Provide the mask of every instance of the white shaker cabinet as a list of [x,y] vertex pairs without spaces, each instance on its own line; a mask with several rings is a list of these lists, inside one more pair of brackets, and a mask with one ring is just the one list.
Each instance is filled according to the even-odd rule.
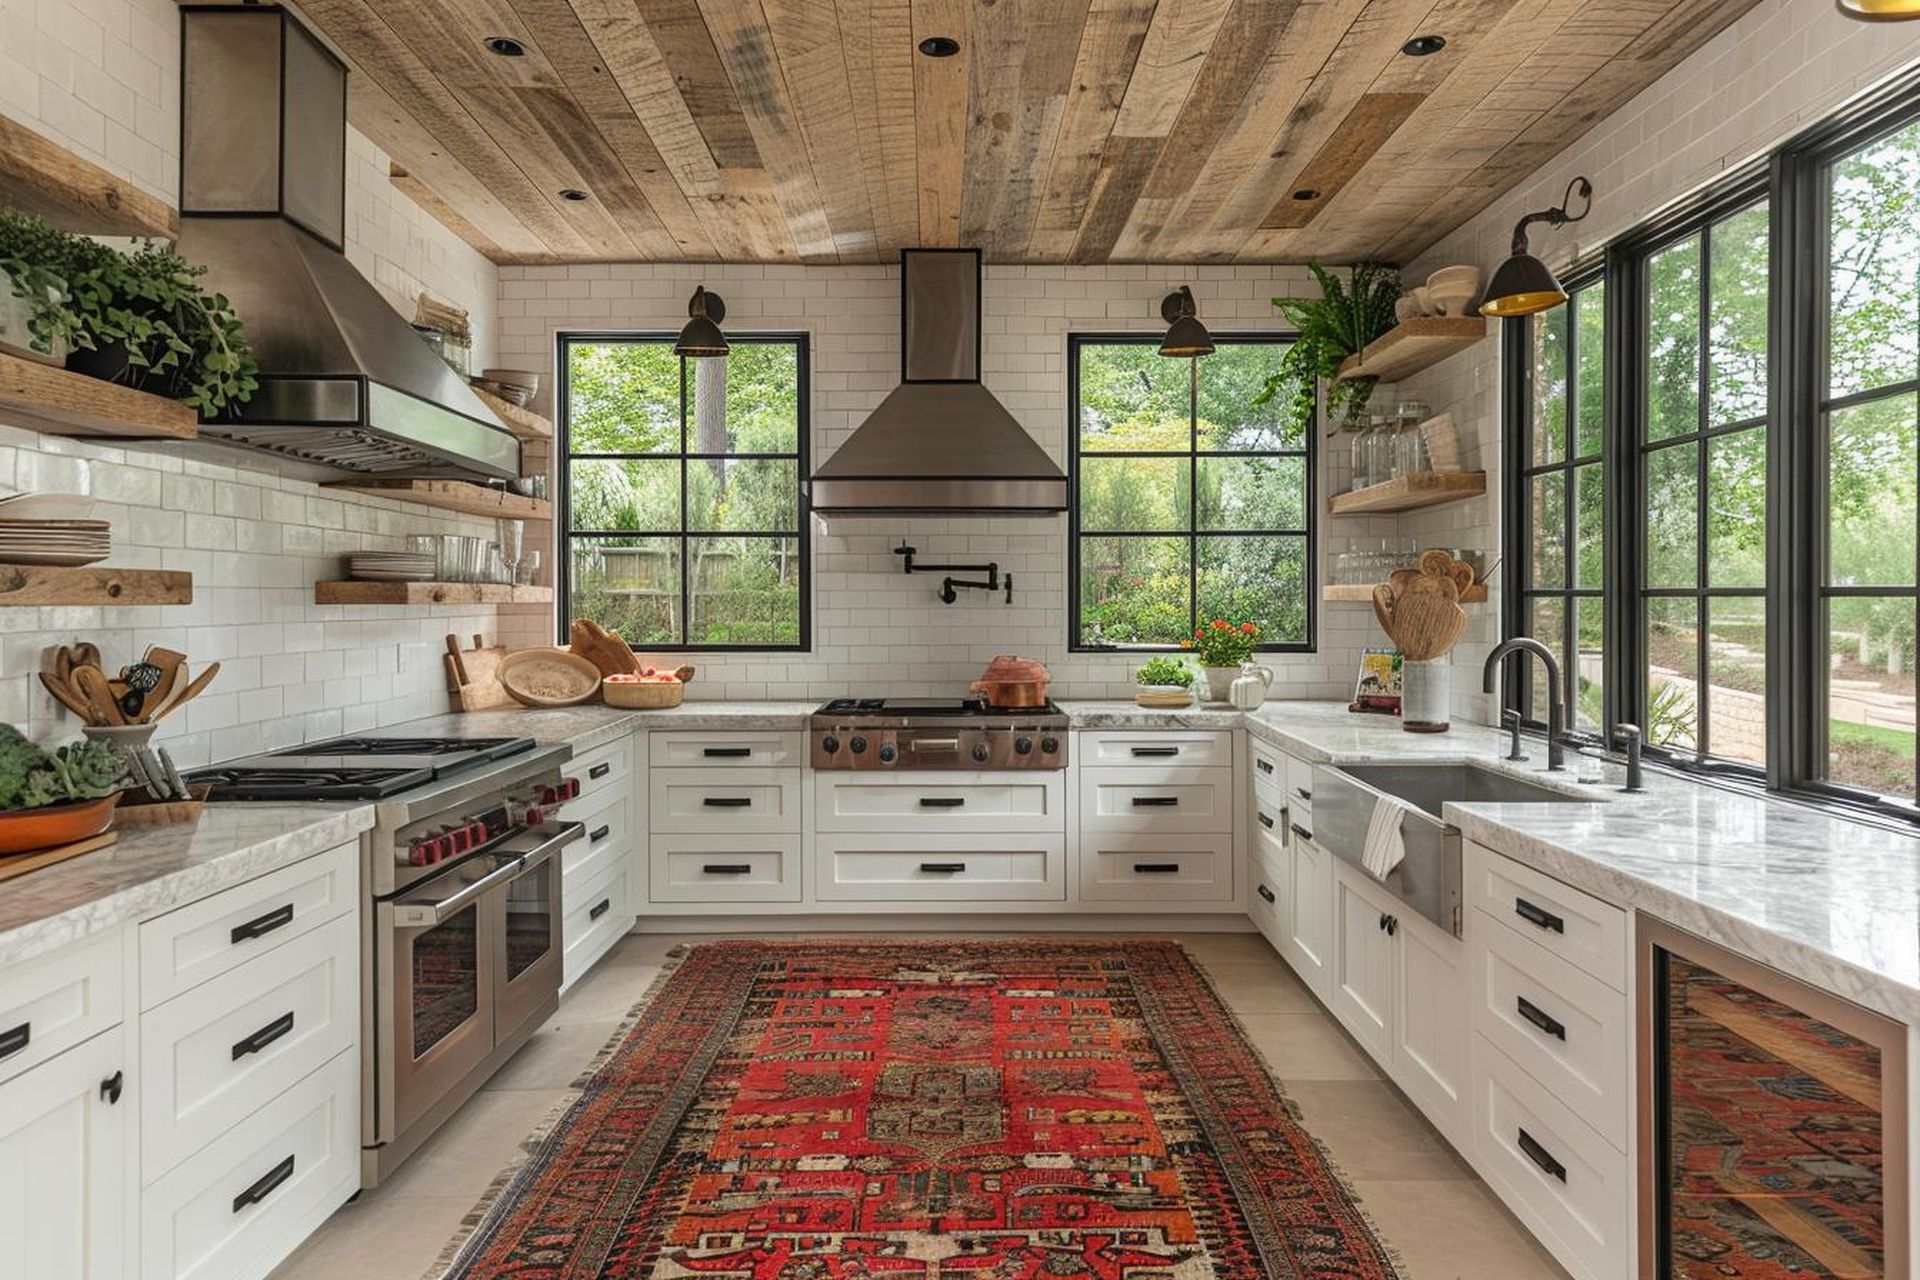
[[126,1217],[124,1199],[130,1113],[124,1027],[116,1026],[0,1085],[0,1278],[7,1280],[104,1280],[122,1275]]

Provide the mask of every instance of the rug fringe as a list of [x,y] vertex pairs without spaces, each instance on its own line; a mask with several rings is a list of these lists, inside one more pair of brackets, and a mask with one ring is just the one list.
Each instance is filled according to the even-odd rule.
[[569,1096],[554,1105],[519,1145],[516,1152],[464,1216],[454,1234],[421,1280],[445,1280],[471,1239],[578,1100],[593,1077],[621,1047],[670,978],[691,953],[693,947],[683,943],[669,950],[658,974],[624,1016],[615,1032],[597,1053],[585,1071],[568,1086]]

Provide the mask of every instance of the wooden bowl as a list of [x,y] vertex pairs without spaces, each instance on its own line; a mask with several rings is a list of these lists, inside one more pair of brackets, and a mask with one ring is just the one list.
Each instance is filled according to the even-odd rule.
[[500,661],[497,671],[498,682],[514,700],[530,707],[559,707],[575,705],[591,700],[600,690],[601,673],[593,663],[569,651],[554,648],[519,650]]
[[0,814],[0,855],[24,853],[73,843],[101,833],[112,824],[114,808],[120,796],[117,792],[102,799],[73,802],[36,809]]
[[667,681],[622,680],[610,677],[602,683],[602,697],[607,706],[625,709],[652,710],[669,708],[681,705],[684,694],[684,684],[678,679]]

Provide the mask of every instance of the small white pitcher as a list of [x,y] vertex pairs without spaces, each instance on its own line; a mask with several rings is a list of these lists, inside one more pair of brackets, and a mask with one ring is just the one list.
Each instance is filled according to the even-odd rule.
[[1229,688],[1228,701],[1235,709],[1252,710],[1263,704],[1274,679],[1273,673],[1269,668],[1249,662],[1241,667],[1239,676],[1233,680]]

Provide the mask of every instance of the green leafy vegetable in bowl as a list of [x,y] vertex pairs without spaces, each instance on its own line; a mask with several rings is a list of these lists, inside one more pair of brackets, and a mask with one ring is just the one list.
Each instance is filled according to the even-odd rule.
[[119,755],[109,743],[85,741],[65,744],[49,754],[10,725],[0,724],[0,811],[10,812],[36,809],[79,801],[101,799],[117,791],[126,769]]
[[1190,687],[1194,678],[1194,672],[1188,664],[1176,658],[1166,657],[1156,657],[1142,664],[1136,675],[1137,683],[1143,686],[1169,686]]

